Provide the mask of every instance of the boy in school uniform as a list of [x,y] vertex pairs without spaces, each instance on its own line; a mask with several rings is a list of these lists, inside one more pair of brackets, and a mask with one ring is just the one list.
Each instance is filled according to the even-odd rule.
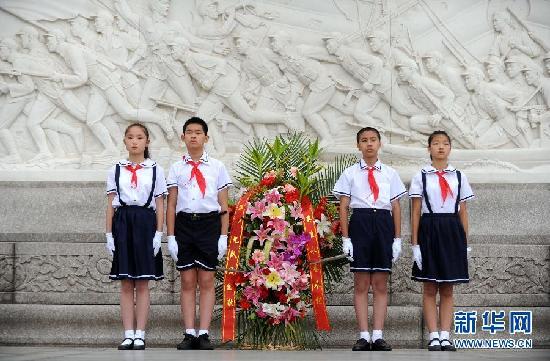
[[[351,260],[350,271],[354,273],[354,302],[357,320],[361,335],[352,348],[353,351],[392,351],[391,347],[383,338],[383,329],[387,308],[387,286],[388,276],[391,271],[392,262],[396,262],[401,252],[401,211],[399,200],[406,192],[405,186],[394,169],[378,161],[378,151],[381,146],[380,133],[375,128],[367,127],[357,132],[357,146],[363,156],[358,162],[344,170],[334,187],[333,194],[340,199],[340,217],[343,240],[343,252],[349,255]],[[374,300],[374,317],[372,339],[368,329],[368,293],[372,285]],[[348,224],[349,208],[353,210]]]
[[[182,159],[171,166],[167,180],[168,193],[167,220],[168,248],[172,257],[176,262],[176,267],[180,272],[181,289],[180,302],[185,331],[183,341],[177,345],[177,349],[182,350],[196,349],[207,350],[214,349],[208,336],[215,300],[215,274],[218,263],[224,256],[227,250],[227,234],[229,225],[228,204],[228,187],[232,185],[230,177],[223,163],[209,156],[205,150],[205,145],[208,140],[208,126],[202,118],[192,117],[185,122],[181,139],[185,144],[188,152]],[[199,290],[199,332],[195,331],[196,288],[198,284]]]

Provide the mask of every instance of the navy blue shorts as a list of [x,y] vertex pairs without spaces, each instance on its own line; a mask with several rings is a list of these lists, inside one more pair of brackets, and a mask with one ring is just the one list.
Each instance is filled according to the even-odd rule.
[[175,226],[175,235],[178,246],[178,260],[175,267],[180,271],[184,271],[193,268],[200,268],[209,271],[215,271],[218,264],[218,242],[221,231],[221,215],[217,212],[192,214],[188,213],[179,212],[176,217]]
[[420,247],[422,258],[422,270],[418,269],[417,264],[413,262],[412,275],[411,279],[421,282],[454,283],[465,283],[469,282],[466,235],[457,213],[426,213],[421,216],[418,234],[418,243]]
[[354,260],[350,265],[350,272],[391,272],[392,262],[392,246],[394,235],[394,226],[392,216],[390,210],[363,208],[354,209],[349,224],[349,234],[353,247],[353,254]]

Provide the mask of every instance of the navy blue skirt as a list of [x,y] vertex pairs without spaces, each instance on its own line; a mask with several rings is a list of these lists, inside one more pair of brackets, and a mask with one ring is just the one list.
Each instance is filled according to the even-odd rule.
[[418,237],[418,242],[420,247],[422,258],[422,271],[417,267],[416,263],[413,263],[412,274],[412,279],[421,282],[456,283],[469,283],[466,236],[464,229],[457,214],[453,213],[426,213],[421,216]]
[[143,280],[159,280],[164,278],[163,271],[163,264],[162,253],[161,249],[155,257],[153,254],[153,243],[152,241],[156,231],[156,216],[155,211],[151,208],[146,208],[139,206],[123,206],[117,208],[113,217],[112,233],[114,238],[115,248],[111,271],[109,277],[114,280],[128,279]]
[[354,260],[350,265],[350,272],[391,272],[392,262],[392,246],[394,235],[394,226],[392,217],[390,211],[381,209],[360,208],[353,210],[349,225],[349,234],[353,247],[353,254]]

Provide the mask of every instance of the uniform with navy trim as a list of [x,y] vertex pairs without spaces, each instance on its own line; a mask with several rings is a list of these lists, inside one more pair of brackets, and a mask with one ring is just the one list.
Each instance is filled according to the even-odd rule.
[[349,234],[353,247],[353,261],[350,266],[350,272],[391,272],[392,262],[392,247],[395,231],[391,212],[392,208],[392,201],[398,201],[407,191],[396,170],[389,166],[378,161],[374,165],[374,177],[379,188],[378,197],[376,201],[368,183],[367,163],[362,159],[343,171],[333,190],[333,194],[338,198],[342,196],[349,197],[352,213],[349,224]]
[[215,271],[218,261],[218,242],[221,232],[221,207],[218,201],[218,192],[232,185],[230,177],[223,163],[204,152],[199,161],[199,169],[205,178],[206,188],[203,196],[196,178],[191,176],[193,166],[187,162],[192,161],[188,153],[182,159],[171,166],[167,180],[167,188],[178,187],[178,194],[176,204],[176,216],[174,233],[178,246],[178,258],[176,266],[179,271],[183,271],[193,268],[199,268],[209,271]]
[[164,278],[163,269],[162,250],[154,256],[152,240],[157,229],[155,198],[167,195],[166,183],[162,167],[152,160],[146,159],[138,165],[142,167],[136,171],[137,179],[137,184],[135,188],[131,185],[132,172],[125,167],[134,165],[127,160],[122,160],[108,170],[107,187],[107,194],[115,194],[112,205],[115,210],[113,217],[112,230],[115,246],[111,271],[109,277],[115,280],[128,279],[151,280],[159,280]]
[[466,176],[451,165],[447,166],[443,171],[443,175],[451,190],[451,194],[443,201],[437,170],[431,165],[425,167],[412,178],[408,197],[422,197],[422,206],[420,222],[418,233],[418,242],[422,257],[422,271],[414,262],[412,272],[412,279],[421,282],[454,283],[465,283],[469,282],[466,235],[458,214],[461,203],[474,199],[474,194]]

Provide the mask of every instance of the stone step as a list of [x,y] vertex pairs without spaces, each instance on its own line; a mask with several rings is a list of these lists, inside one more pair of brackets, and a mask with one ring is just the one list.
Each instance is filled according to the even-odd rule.
[[[0,345],[65,345],[114,346],[121,341],[122,329],[119,306],[115,305],[63,305],[5,304],[0,306]],[[421,348],[425,346],[428,331],[423,329],[422,311],[420,306],[389,306],[387,315],[383,337],[396,348]],[[147,341],[149,346],[173,347],[182,339],[182,332],[179,305],[152,305],[147,330]],[[350,347],[357,338],[355,314],[352,306],[329,306],[328,311],[332,329],[328,332],[321,333],[323,347]],[[456,334],[453,338],[531,338],[535,348],[550,347],[550,307],[543,308],[530,308],[533,312],[533,331],[531,335],[510,335],[508,331],[492,335],[487,331],[481,331],[480,316],[478,317],[477,334],[464,337]],[[220,322],[219,318],[214,321],[211,330],[214,342],[220,343]],[[456,308],[456,310],[475,310],[481,315],[485,308]],[[510,310],[525,310],[505,307],[501,309],[508,314]],[[373,320],[371,312],[369,319]]]

